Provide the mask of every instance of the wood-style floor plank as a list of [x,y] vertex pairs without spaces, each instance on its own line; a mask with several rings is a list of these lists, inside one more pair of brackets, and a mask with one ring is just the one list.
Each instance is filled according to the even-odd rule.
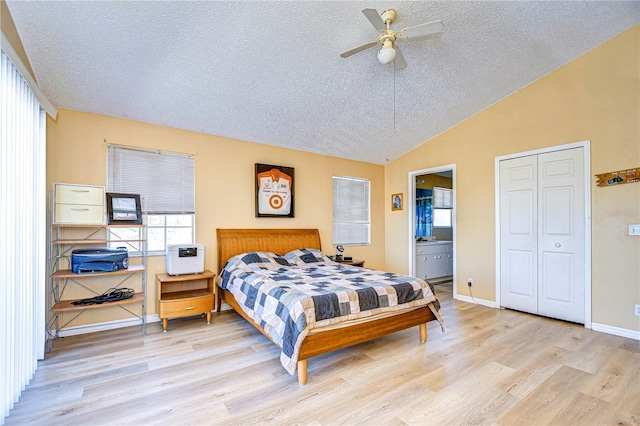
[[540,424],[569,425],[640,424],[640,342],[587,330],[583,326],[507,310],[499,310],[452,300],[450,284],[436,286],[446,327],[444,334],[437,323],[428,324],[428,343],[419,343],[418,327],[310,359],[307,384],[303,386],[280,365],[278,348],[231,310],[215,314],[211,326],[198,317],[170,320],[168,333],[163,333],[160,323],[148,324],[146,338],[134,327],[58,339],[51,354],[40,363],[36,374],[5,421],[7,425],[39,424],[56,425],[119,425],[244,424],[365,425]]

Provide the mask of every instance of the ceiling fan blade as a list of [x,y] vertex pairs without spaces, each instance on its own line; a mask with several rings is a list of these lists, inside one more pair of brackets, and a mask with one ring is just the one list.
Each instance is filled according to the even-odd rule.
[[396,56],[394,62],[394,66],[396,71],[402,70],[406,68],[407,67],[407,63],[399,47],[400,46],[398,46],[394,44],[394,48],[396,52]]
[[379,44],[379,41],[374,41],[367,44],[360,46],[348,51],[343,53],[340,55],[342,58],[346,58],[350,56],[360,52],[376,45]]
[[375,28],[376,30],[381,31],[387,29],[382,19],[380,14],[374,9],[367,8],[362,10],[362,12],[367,18]]
[[442,32],[444,28],[444,25],[442,21],[438,20],[406,28],[402,30],[398,33],[398,38],[410,38],[423,36],[436,33]]

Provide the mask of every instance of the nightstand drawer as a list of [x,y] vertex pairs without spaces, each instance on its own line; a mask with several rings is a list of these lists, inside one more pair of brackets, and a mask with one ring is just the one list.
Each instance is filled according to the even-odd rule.
[[67,224],[104,224],[104,206],[102,205],[56,204],[54,212],[54,223]]
[[158,304],[158,314],[160,318],[164,318],[184,316],[193,315],[212,311],[214,307],[214,295],[212,294],[203,296],[193,297],[187,299],[167,300],[161,300]]

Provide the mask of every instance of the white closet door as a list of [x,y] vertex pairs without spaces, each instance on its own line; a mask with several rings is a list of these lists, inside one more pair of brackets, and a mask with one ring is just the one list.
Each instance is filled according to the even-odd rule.
[[538,268],[539,283],[538,314],[584,324],[585,315],[584,296],[585,287],[584,266],[585,257],[584,246],[584,195],[583,148],[540,154],[538,158]]
[[584,266],[585,259],[584,242],[585,234],[583,148],[572,149],[500,161],[500,260],[501,306],[541,315],[581,323],[585,321]]
[[537,313],[538,306],[537,227],[537,156],[528,156],[500,162],[500,203],[501,269],[500,273],[501,293],[501,305],[510,308],[526,312]]

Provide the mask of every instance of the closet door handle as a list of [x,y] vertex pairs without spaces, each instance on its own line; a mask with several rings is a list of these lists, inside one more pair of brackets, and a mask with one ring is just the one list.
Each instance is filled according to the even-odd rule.
[[561,244],[559,243],[555,243],[555,247],[558,248],[562,247],[561,246]]

